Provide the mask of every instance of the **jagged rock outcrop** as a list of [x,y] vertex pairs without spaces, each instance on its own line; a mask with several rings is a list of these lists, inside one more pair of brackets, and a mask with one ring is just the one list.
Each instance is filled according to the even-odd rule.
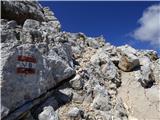
[[14,20],[16,20],[19,24],[23,24],[26,19],[34,19],[40,21],[44,21],[45,19],[42,9],[42,8],[38,2],[36,1],[2,1],[1,3],[2,9],[2,13],[1,15],[3,19]]
[[136,119],[140,120],[145,119],[160,119],[158,104],[160,104],[159,97],[160,81],[159,77],[160,60],[156,52],[152,50],[137,50],[128,45],[118,47],[114,46],[107,42],[103,36],[93,38],[87,36],[83,33],[73,33],[61,31],[61,27],[60,23],[51,10],[47,7],[42,7],[38,2],[32,1],[2,1],[2,16],[0,28],[1,28],[1,51],[2,56],[1,71],[1,99],[2,105],[1,110],[2,120],[15,120],[19,119],[24,120],[104,120],[131,120]]

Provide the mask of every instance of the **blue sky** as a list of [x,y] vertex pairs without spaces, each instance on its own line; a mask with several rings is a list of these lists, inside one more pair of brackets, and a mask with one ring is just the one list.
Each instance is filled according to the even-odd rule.
[[[143,36],[138,35],[144,31],[139,31],[135,33],[138,38],[136,37],[132,37],[131,35],[135,30],[141,26],[138,22],[138,20],[143,17],[142,16],[144,12],[149,7],[155,5],[156,5],[160,2],[136,2],[138,1],[133,2],[129,2],[127,1],[123,2],[119,2],[111,1],[112,2],[104,1],[99,2],[97,1],[92,2],[82,1],[78,2],[74,1],[69,2],[69,1],[65,2],[46,1],[40,1],[41,5],[50,7],[50,9],[54,11],[55,15],[59,20],[62,26],[62,30],[69,32],[82,32],[91,37],[103,35],[105,37],[106,41],[116,46],[125,45],[123,44],[128,44],[135,48],[142,49],[152,49],[156,50],[160,54],[159,46],[154,42],[151,43],[152,40],[146,40]],[[148,31],[146,32],[150,33],[152,32]],[[146,28],[148,27],[144,27],[142,28]]]

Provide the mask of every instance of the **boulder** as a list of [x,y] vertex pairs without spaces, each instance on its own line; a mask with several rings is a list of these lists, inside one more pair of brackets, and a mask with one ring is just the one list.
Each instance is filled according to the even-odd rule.
[[40,30],[40,22],[32,19],[28,19],[24,22],[22,31],[21,34],[20,38],[21,36],[21,41],[23,41],[23,43],[27,43],[25,42],[32,43],[37,43],[42,42],[42,32]]
[[3,1],[1,2],[2,6],[2,12],[1,17],[5,19],[12,20],[18,21],[16,22],[19,24],[23,24],[26,19],[34,19],[40,21],[45,21],[45,18],[41,7],[37,1]]
[[[68,62],[61,58],[61,53],[57,54],[55,50],[50,50],[48,54],[48,56],[43,56],[39,51],[35,44],[25,44],[17,46],[10,44],[9,46],[5,45],[7,46],[2,47],[2,65],[1,71],[2,69],[1,85],[2,97],[1,101],[3,106],[12,111],[17,108],[24,104],[28,101],[30,101],[38,97],[44,93],[48,90],[56,86],[58,83],[71,77],[75,74],[75,71],[70,66]],[[70,59],[66,56],[66,60]],[[65,52],[65,56],[67,53]]]
[[120,59],[118,66],[121,70],[128,72],[133,70],[134,68],[139,66],[140,62],[139,64],[139,60],[138,57],[133,54],[127,53],[128,54],[123,54],[121,58]]
[[153,84],[155,81],[154,75],[152,70],[151,70],[150,66],[146,66],[148,65],[144,66],[141,67],[141,71],[142,77],[138,80],[144,88],[150,88]]
[[40,113],[38,117],[39,119],[40,120],[59,120],[58,114],[57,114],[51,106],[46,106],[48,107],[44,107],[43,112]]
[[23,30],[27,30],[38,29],[40,26],[40,22],[36,20],[30,19],[26,19],[23,25]]

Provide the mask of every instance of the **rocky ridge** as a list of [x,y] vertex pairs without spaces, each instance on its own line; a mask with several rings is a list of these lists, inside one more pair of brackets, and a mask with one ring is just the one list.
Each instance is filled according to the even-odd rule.
[[94,38],[86,36],[84,33],[72,33],[61,31],[61,27],[60,23],[53,13],[48,7],[42,7],[38,2],[32,1],[2,1],[1,35],[1,97],[1,114],[2,120],[84,120],[156,120],[160,119],[159,113],[160,95],[160,59],[158,56],[156,51],[150,50],[137,50],[128,45],[116,47],[107,42],[102,36]]

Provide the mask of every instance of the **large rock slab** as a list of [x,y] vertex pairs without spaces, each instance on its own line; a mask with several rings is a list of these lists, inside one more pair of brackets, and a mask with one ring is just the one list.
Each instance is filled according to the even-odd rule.
[[[11,111],[12,111],[18,107],[19,107],[28,101],[30,101],[38,97],[44,93],[48,90],[56,86],[60,82],[69,78],[75,74],[75,72],[71,66],[69,65],[69,61],[66,61],[60,57],[62,56],[60,55],[65,54],[66,56],[66,60],[68,60],[72,58],[67,58],[67,54],[70,54],[65,52],[64,50],[63,53],[55,53],[58,51],[54,49],[49,51],[48,56],[45,56],[39,52],[39,50],[37,46],[33,44],[13,45],[11,44],[7,46],[8,45],[4,44],[2,46],[2,65],[1,72],[2,70],[1,87],[2,96],[1,101],[3,106]],[[59,47],[60,52],[62,52],[64,46],[60,46],[62,47]],[[65,48],[66,52],[68,51]]]
[[4,1],[0,2],[2,3],[2,15],[1,13],[2,18],[10,20],[16,20],[19,24],[23,24],[26,19],[34,19],[40,21],[45,21],[44,15],[42,11],[42,9],[38,2],[36,1]]
[[159,108],[160,101],[159,97],[160,95],[160,87],[157,85],[152,86],[152,87],[147,89],[143,88],[140,84],[136,79],[136,74],[140,71],[136,71],[131,73],[125,72],[122,73],[122,86],[120,87],[118,97],[119,95],[122,99],[128,112],[129,118],[134,118],[137,120],[159,120],[160,118],[160,113],[159,115],[160,107]]

